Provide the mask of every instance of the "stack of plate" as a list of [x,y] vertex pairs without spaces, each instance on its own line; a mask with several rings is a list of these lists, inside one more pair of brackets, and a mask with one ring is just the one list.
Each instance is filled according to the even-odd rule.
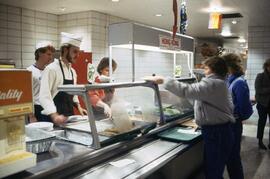
[[39,129],[47,131],[52,131],[53,129],[53,123],[49,122],[34,122],[36,123],[31,123],[27,125],[26,124],[26,128],[32,128]]

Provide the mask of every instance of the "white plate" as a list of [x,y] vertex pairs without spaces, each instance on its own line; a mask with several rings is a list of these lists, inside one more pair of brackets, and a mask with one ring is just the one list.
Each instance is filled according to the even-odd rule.
[[53,130],[53,123],[49,122],[33,122],[35,123],[31,123],[25,126],[28,128],[36,128],[44,130],[49,131]]
[[72,115],[74,116],[69,116],[67,120],[67,122],[73,122],[84,121],[88,120],[88,116],[86,115]]

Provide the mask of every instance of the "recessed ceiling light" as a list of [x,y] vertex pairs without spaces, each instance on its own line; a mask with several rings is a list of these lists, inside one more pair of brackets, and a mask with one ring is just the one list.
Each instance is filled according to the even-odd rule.
[[155,14],[156,17],[161,17],[163,15],[161,14]]
[[232,7],[227,7],[221,4],[221,1],[215,0],[214,0],[210,2],[209,6],[200,10],[200,11],[209,13],[214,12],[224,13],[229,12],[236,11],[236,9]]
[[119,0],[110,0],[113,2],[119,2]]
[[243,38],[239,38],[238,41],[240,43],[245,43],[247,41]]
[[231,36],[233,34],[231,32],[227,31],[222,31],[221,34],[222,36],[227,37]]
[[218,12],[222,11],[222,7],[221,7],[215,6],[217,7],[213,7],[211,10],[214,12]]
[[65,11],[66,9],[66,7],[59,7],[60,12],[61,11]]
[[232,20],[232,24],[237,24],[237,21],[236,20]]

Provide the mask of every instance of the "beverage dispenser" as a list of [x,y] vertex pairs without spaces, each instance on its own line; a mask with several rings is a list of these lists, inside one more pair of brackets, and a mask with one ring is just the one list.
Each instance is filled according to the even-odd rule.
[[32,93],[32,77],[31,72],[25,70],[7,69],[0,69],[0,178],[19,172],[36,165],[36,155],[28,152],[26,152],[25,135],[25,121],[27,115],[33,112]]

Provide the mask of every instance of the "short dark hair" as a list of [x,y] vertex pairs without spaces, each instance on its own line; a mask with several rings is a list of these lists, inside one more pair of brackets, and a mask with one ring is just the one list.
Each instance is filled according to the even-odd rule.
[[264,71],[267,71],[267,67],[269,67],[270,65],[270,58],[268,59],[264,62],[263,67]]
[[205,62],[204,60],[204,65],[209,67],[214,74],[215,72],[215,74],[224,78],[225,78],[228,72],[228,69],[224,59],[221,57],[216,56],[208,58]]
[[40,53],[43,54],[47,52],[47,51],[51,51],[53,54],[55,52],[55,48],[53,46],[47,45],[49,46],[39,48],[35,50],[35,60],[37,61],[39,59]]
[[240,56],[233,53],[229,53],[222,56],[222,57],[225,61],[227,66],[231,69],[233,74],[239,74],[243,75],[244,73],[244,71],[242,65],[242,60]]
[[[101,73],[101,71],[105,68],[109,67],[109,58],[107,57],[105,57],[101,59],[97,67],[97,70],[100,75]],[[117,64],[112,58],[112,68],[114,72],[117,67]]]

